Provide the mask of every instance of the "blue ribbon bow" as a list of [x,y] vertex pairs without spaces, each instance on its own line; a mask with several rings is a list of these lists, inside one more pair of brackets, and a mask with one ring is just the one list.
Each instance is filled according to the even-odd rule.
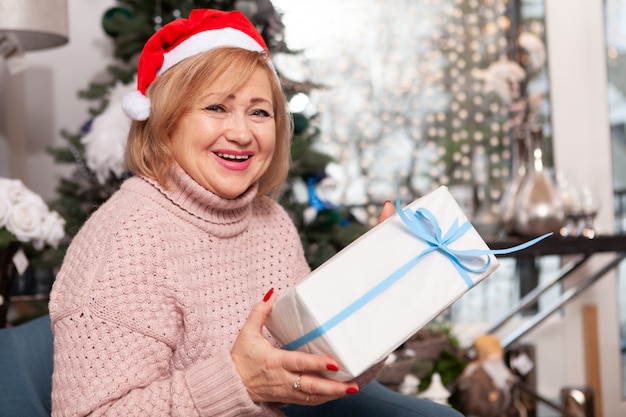
[[[433,251],[438,251],[447,256],[470,289],[475,284],[468,273],[481,273],[487,270],[491,263],[490,256],[484,261],[482,257],[488,255],[506,254],[524,249],[553,234],[548,233],[524,243],[511,248],[496,250],[456,250],[448,246],[465,234],[472,226],[468,220],[459,225],[459,218],[455,219],[449,230],[444,235],[435,216],[428,209],[421,207],[411,213],[410,209],[403,210],[398,199],[396,203],[396,210],[403,222],[415,236],[427,243],[428,247],[359,298],[320,326],[282,347],[286,350],[295,350],[321,336],[353,314],[392,285],[417,264],[420,260]],[[480,266],[474,267],[470,265],[480,262]]]

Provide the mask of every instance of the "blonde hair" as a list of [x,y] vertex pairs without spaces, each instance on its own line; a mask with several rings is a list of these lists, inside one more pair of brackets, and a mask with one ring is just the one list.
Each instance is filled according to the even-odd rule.
[[129,132],[125,156],[127,165],[131,171],[155,180],[167,188],[169,174],[174,162],[170,147],[170,137],[179,120],[200,100],[207,87],[213,84],[226,72],[233,76],[228,79],[231,85],[224,85],[225,96],[239,89],[249,78],[257,68],[264,68],[270,81],[273,98],[276,132],[276,144],[271,164],[259,181],[259,196],[268,194],[274,198],[278,198],[289,170],[291,137],[293,129],[293,122],[288,110],[287,101],[279,81],[270,63],[268,53],[250,51],[240,48],[223,47],[210,50],[193,56],[182,61],[161,75],[148,87],[146,94],[151,102],[151,115],[146,121],[133,121]]

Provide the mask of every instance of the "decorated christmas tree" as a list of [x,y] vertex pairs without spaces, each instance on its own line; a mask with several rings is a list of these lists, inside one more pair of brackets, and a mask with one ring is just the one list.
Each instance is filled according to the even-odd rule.
[[[93,102],[90,111],[91,117],[76,131],[65,130],[61,132],[68,144],[49,149],[57,163],[76,165],[72,175],[61,180],[57,188],[58,198],[50,204],[65,218],[68,240],[52,255],[60,262],[71,239],[94,210],[110,197],[130,174],[124,165],[123,156],[127,132],[131,122],[122,113],[120,107],[121,98],[134,87],[137,60],[145,42],[159,27],[177,18],[186,17],[193,8],[211,8],[223,10],[240,10],[253,22],[264,38],[272,54],[296,54],[287,47],[284,38],[284,29],[280,14],[268,0],[119,0],[118,5],[107,10],[102,18],[102,28],[113,41],[115,63],[107,68],[108,81],[94,82],[78,93],[79,98]],[[316,267],[365,231],[367,227],[358,222],[345,210],[324,201],[317,196],[316,187],[327,175],[326,166],[332,160],[329,156],[315,151],[311,146],[318,132],[315,123],[315,115],[294,114],[294,135],[292,147],[292,167],[281,202],[291,215],[299,230],[308,260],[312,267]],[[293,81],[283,76],[277,68],[288,99],[298,94],[307,94],[318,85],[312,82]]]

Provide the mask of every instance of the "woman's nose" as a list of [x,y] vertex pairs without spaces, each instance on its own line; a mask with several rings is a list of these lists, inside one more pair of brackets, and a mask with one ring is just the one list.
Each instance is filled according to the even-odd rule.
[[252,133],[247,119],[245,115],[236,113],[232,113],[228,121],[226,130],[225,135],[228,140],[235,141],[242,143],[249,142],[252,138]]

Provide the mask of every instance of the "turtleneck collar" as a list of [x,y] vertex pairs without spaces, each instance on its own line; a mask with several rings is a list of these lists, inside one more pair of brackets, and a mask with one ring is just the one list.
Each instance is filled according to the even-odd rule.
[[190,177],[178,164],[171,172],[167,189],[152,179],[142,178],[156,188],[160,193],[181,210],[180,216],[188,219],[206,231],[219,237],[231,237],[243,232],[248,226],[252,209],[252,203],[257,194],[258,184],[252,186],[240,196],[234,199],[223,198],[207,190]]

